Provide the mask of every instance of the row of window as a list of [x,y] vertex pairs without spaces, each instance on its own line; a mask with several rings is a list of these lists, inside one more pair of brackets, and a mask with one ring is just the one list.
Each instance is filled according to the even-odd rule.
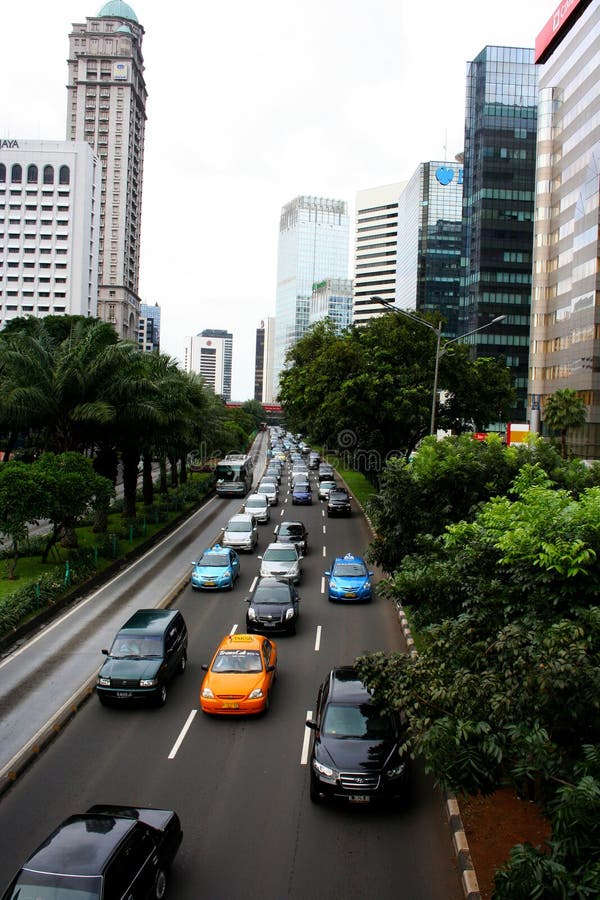
[[[55,169],[53,165],[48,164],[43,167],[42,174],[42,184],[55,184]],[[26,180],[28,184],[35,184],[39,183],[39,170],[38,166],[34,164],[29,164],[26,170]],[[23,181],[23,171],[24,167],[18,163],[14,163],[11,168],[11,176],[10,181],[14,184],[21,184]],[[70,184],[70,168],[66,165],[59,166],[58,177],[58,183],[62,185],[66,185]],[[7,168],[4,163],[0,163],[0,183],[5,183],[7,179]]]

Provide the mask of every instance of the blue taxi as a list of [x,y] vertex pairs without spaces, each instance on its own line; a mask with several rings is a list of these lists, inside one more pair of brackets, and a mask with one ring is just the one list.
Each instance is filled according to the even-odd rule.
[[328,600],[333,601],[370,601],[372,597],[372,588],[370,579],[374,573],[368,570],[364,559],[349,553],[344,556],[335,558],[330,568],[324,573],[328,580]]
[[198,559],[194,562],[191,577],[191,587],[196,590],[202,589],[215,590],[223,589],[231,590],[240,572],[240,564],[239,557],[235,550],[217,544],[205,550]]

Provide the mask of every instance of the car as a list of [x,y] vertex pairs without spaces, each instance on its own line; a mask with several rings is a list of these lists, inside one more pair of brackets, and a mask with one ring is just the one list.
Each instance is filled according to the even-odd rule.
[[303,557],[297,544],[291,543],[273,542],[268,545],[263,554],[257,557],[261,561],[260,570],[260,577],[271,575],[280,578],[290,579],[295,583],[299,583],[302,573],[302,561]]
[[350,516],[352,511],[351,504],[351,497],[348,492],[344,489],[338,487],[331,489],[327,501],[327,517],[338,516]]
[[321,462],[319,453],[315,451],[310,451],[308,458],[308,464],[310,469],[318,469],[320,462]]
[[328,599],[332,601],[337,600],[370,601],[372,597],[372,587],[370,579],[374,573],[369,571],[364,560],[360,557],[349,553],[344,556],[335,558],[330,568],[324,573],[328,580]]
[[312,505],[312,490],[308,481],[298,481],[294,483],[292,491],[292,505]]
[[178,609],[138,609],[118,631],[110,648],[101,651],[107,657],[97,676],[96,691],[101,704],[147,701],[163,706],[167,697],[167,685],[174,675],[184,673],[187,662],[188,631],[183,616]]
[[202,669],[206,671],[200,690],[200,707],[205,714],[238,715],[257,714],[266,712],[269,706],[271,693],[277,672],[277,648],[276,643],[261,635],[235,633],[225,637],[219,645],[209,665],[202,665]]
[[223,546],[234,549],[239,552],[244,551],[252,552],[255,548],[258,542],[258,526],[256,517],[252,514],[238,513],[230,518],[223,530],[223,536],[221,542]]
[[292,580],[271,576],[259,578],[247,600],[248,606],[246,617],[246,627],[249,632],[261,631],[270,632],[283,632],[289,634],[295,634],[300,611],[299,606],[300,598]]
[[402,714],[380,709],[352,666],[341,666],[332,669],[319,688],[314,718],[306,721],[306,725],[313,732],[309,754],[310,784],[310,798],[315,803],[325,800],[343,800],[349,803],[368,804],[378,800],[394,800],[405,796],[408,758],[405,749],[406,719]]
[[223,589],[232,590],[235,580],[239,577],[240,569],[239,557],[235,550],[216,544],[210,548],[206,549],[194,563],[191,575],[191,585],[194,590],[206,589],[215,590]]
[[299,521],[290,521],[284,520],[275,527],[274,532],[276,542],[291,543],[296,544],[299,548],[303,556],[306,556],[308,549],[308,532],[303,522]]
[[269,505],[274,506],[278,504],[279,492],[277,484],[274,482],[261,481],[256,489],[258,493],[264,493],[268,499]]
[[324,480],[319,483],[318,492],[318,498],[324,500],[328,500],[330,491],[338,488],[337,482],[333,480]]
[[25,900],[29,898],[81,898],[87,900],[110,900],[114,898],[134,898],[160,900],[166,896],[168,871],[178,851],[183,835],[179,818],[175,811],[144,807],[97,804],[84,813],[69,816],[50,834],[28,858],[2,895],[2,900]]
[[318,478],[319,482],[325,480],[333,480],[335,475],[333,467],[329,464],[324,463],[320,463],[318,469]]
[[259,523],[265,523],[269,521],[270,517],[270,508],[267,496],[263,493],[252,493],[246,499],[244,505],[244,513],[254,515]]
[[268,479],[274,478],[278,485],[281,483],[281,468],[278,466],[273,466],[269,465],[269,466],[266,470],[264,477]]

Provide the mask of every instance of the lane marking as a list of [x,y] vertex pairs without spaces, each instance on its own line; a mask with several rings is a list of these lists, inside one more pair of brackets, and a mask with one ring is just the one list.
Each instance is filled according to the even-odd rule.
[[327,532],[327,525],[325,524],[324,523],[322,527],[323,529],[323,534],[326,534]]
[[[304,735],[300,765],[306,765],[308,761],[308,756],[310,740],[310,734],[311,730],[305,725],[304,731]],[[312,710],[307,710],[306,719],[312,719]]]
[[321,581],[321,594],[323,594],[325,590],[325,576],[322,576]]
[[325,559],[326,555],[326,547],[324,544],[323,549],[322,555]]
[[316,637],[314,650],[317,652],[320,650],[320,646],[322,630],[322,626],[320,624],[316,629]]
[[255,576],[252,582],[250,587],[249,592],[252,593],[256,585],[258,578],[258,576]]
[[193,709],[190,713],[179,735],[168,756],[168,759],[174,759],[190,727],[198,711],[197,709]]
[[236,633],[238,626],[238,624],[234,624],[232,628],[229,633],[230,635],[234,635]]
[[283,517],[284,513],[284,509],[281,509],[280,514],[281,517]]
[[322,516],[324,519],[325,515],[325,509],[322,509]]

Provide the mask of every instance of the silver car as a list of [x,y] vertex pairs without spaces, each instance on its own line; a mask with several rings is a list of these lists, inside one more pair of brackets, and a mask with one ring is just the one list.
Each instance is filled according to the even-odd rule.
[[266,495],[270,506],[274,506],[278,504],[279,494],[278,486],[275,482],[261,481],[256,489],[258,493],[262,493]]
[[260,576],[271,576],[288,579],[295,583],[299,583],[302,572],[302,556],[298,547],[294,544],[277,542],[269,544],[263,555],[258,557],[261,561]]
[[265,523],[269,521],[270,517],[270,508],[267,496],[263,493],[252,493],[246,499],[244,505],[244,513],[254,515],[259,523]]
[[223,538],[221,542],[223,546],[232,548],[238,551],[247,551],[252,552],[255,548],[258,542],[258,524],[255,516],[243,513],[232,516],[224,528],[223,533]]

